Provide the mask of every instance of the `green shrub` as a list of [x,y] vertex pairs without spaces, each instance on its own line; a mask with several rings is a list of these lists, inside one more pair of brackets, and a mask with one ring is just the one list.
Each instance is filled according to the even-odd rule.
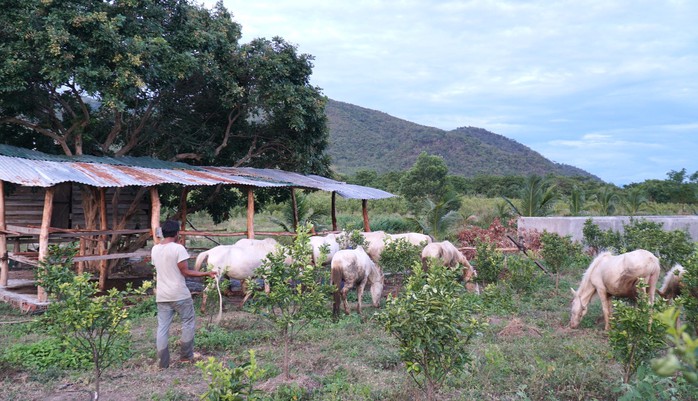
[[675,308],[669,308],[657,316],[667,327],[668,339],[672,347],[664,357],[656,359],[652,361],[652,368],[654,372],[662,376],[670,376],[680,371],[686,380],[694,385],[698,385],[698,338],[693,338],[688,334],[686,325],[679,323],[680,312]]
[[342,249],[354,249],[358,246],[366,246],[367,244],[365,239],[363,236],[361,231],[357,230],[353,230],[349,231],[343,230],[340,234],[336,236],[336,239],[341,250]]
[[622,253],[640,249],[648,250],[658,257],[664,268],[669,268],[676,263],[684,263],[694,251],[695,245],[686,231],[680,230],[666,231],[662,229],[662,224],[639,219],[631,219],[630,223],[623,226],[623,233],[610,231],[603,232],[595,225],[591,219],[587,219],[583,227],[584,243],[595,251],[610,250]]
[[[312,250],[308,235],[310,225],[298,227],[295,240],[291,247],[284,249],[280,248],[276,251],[268,255],[256,272],[256,277],[262,277],[269,287],[269,292],[256,290],[256,280],[247,279],[248,292],[251,296],[251,308],[253,312],[268,319],[275,326],[280,337],[283,341],[284,356],[283,363],[283,374],[285,379],[289,379],[289,346],[295,335],[309,324],[314,318],[326,318],[330,316],[330,311],[327,307],[335,287],[330,285],[329,270],[312,264]],[[286,264],[287,257],[291,260],[291,264]]]
[[472,263],[478,274],[475,281],[482,284],[489,283],[496,283],[498,280],[503,267],[504,257],[502,253],[496,249],[497,245],[496,243],[490,243],[483,241],[478,241],[476,244],[476,254],[472,261]]
[[653,318],[655,313],[663,311],[666,307],[666,303],[660,297],[654,304],[650,304],[648,296],[645,291],[648,285],[641,281],[638,285],[636,305],[631,305],[625,300],[612,300],[613,312],[610,320],[609,343],[617,360],[622,364],[624,375],[624,383],[628,383],[631,377],[635,373],[639,366],[646,363],[659,352],[665,344],[664,339],[667,327],[661,320]]
[[11,345],[5,350],[0,358],[10,364],[16,366],[21,366],[33,371],[45,371],[50,368],[57,367],[65,369],[84,369],[89,368],[92,361],[92,356],[89,352],[79,349],[75,350],[70,348],[58,338],[52,337],[29,344],[17,344]]
[[503,315],[508,315],[517,312],[517,307],[514,298],[514,292],[508,283],[504,282],[487,284],[482,291],[482,304],[485,311],[489,314],[502,316]]
[[538,270],[538,268],[532,260],[528,258],[515,255],[506,257],[506,265],[508,273],[507,281],[512,288],[519,293],[527,294],[536,290],[538,282],[536,274]]
[[698,335],[698,250],[696,250],[683,264],[685,271],[682,281],[684,290],[677,300],[677,304],[683,306],[683,312],[687,321],[694,327],[694,333]]
[[201,400],[220,401],[232,401],[257,400],[261,399],[262,392],[254,388],[255,382],[264,375],[264,371],[258,368],[254,351],[249,349],[250,361],[235,367],[231,362],[228,367],[223,366],[223,363],[210,356],[206,361],[198,361],[195,366],[201,369],[205,379],[209,380],[209,387],[207,391],[201,395]]
[[[52,247],[47,258],[40,263],[37,273],[37,280],[47,288],[51,289],[56,300],[49,305],[41,320],[47,327],[50,334],[61,341],[72,353],[84,352],[90,354],[94,373],[95,390],[93,396],[98,399],[100,388],[100,379],[105,369],[126,358],[129,352],[130,332],[130,323],[125,300],[131,295],[143,295],[152,283],[147,281],[140,290],[134,290],[129,286],[124,292],[113,288],[102,295],[98,295],[97,283],[90,280],[90,274],[73,275],[64,273],[66,266],[72,265],[72,257],[76,252],[75,248],[69,251],[56,247]],[[67,259],[61,260],[62,255]]]
[[597,224],[594,224],[592,218],[585,219],[583,230],[583,243],[595,253],[607,250],[617,250],[621,249],[621,238],[619,233],[617,233],[610,229],[606,231],[601,231]]
[[417,384],[426,394],[427,400],[433,400],[436,392],[450,373],[463,372],[470,361],[470,354],[466,349],[482,325],[474,316],[475,311],[468,308],[469,304],[464,301],[465,287],[456,283],[459,273],[437,264],[424,273],[416,271],[408,277],[402,293],[397,298],[389,297],[384,310],[376,315],[387,331],[397,339],[400,357],[405,362],[407,371]]
[[381,255],[380,263],[382,268],[385,273],[400,273],[411,270],[415,263],[420,263],[422,247],[417,246],[410,243],[405,238],[400,238],[396,240],[388,240]]
[[385,231],[391,233],[413,232],[420,230],[420,226],[413,219],[409,219],[399,216],[390,215],[386,216],[379,216],[376,218],[371,220],[370,226],[372,231]]
[[322,388],[319,390],[318,399],[332,401],[367,401],[376,399],[372,394],[371,388],[367,384],[357,383],[353,380],[347,377],[348,372],[343,369],[339,369],[332,374],[322,379]]
[[623,394],[618,399],[618,401],[671,401],[696,399],[690,396],[694,392],[689,385],[675,381],[668,377],[662,377],[655,374],[649,366],[645,364],[638,367],[635,378],[631,383],[623,383],[617,391]]
[[686,231],[680,230],[666,231],[662,229],[663,224],[639,219],[631,219],[630,224],[624,226],[624,232],[622,238],[625,251],[631,251],[637,249],[644,249],[649,251],[659,257],[662,264],[665,268],[669,268],[677,263],[683,263],[686,259],[693,251],[694,245],[689,235]]
[[562,236],[556,233],[552,233],[545,231],[540,236],[542,247],[540,251],[546,265],[551,272],[556,274],[560,272],[563,266],[567,265],[575,253],[575,247],[570,236]]

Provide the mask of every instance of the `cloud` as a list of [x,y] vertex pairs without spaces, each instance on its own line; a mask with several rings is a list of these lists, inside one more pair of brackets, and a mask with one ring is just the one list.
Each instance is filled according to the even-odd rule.
[[610,182],[625,183],[641,174],[660,179],[671,169],[698,170],[698,159],[688,157],[688,149],[698,149],[698,122],[695,117],[698,101],[698,3],[686,1],[657,2],[649,0],[546,1],[542,0],[399,1],[361,0],[349,4],[316,0],[266,0],[244,1],[223,0],[243,28],[243,42],[258,37],[280,36],[298,46],[300,52],[315,55],[312,83],[321,87],[328,97],[377,110],[420,124],[446,129],[475,125],[516,140],[554,160],[583,168]]

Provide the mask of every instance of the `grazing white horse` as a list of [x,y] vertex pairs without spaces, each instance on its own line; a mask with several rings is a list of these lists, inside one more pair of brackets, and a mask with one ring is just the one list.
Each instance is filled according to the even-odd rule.
[[662,285],[658,292],[663,298],[668,299],[672,299],[679,295],[681,291],[681,281],[683,277],[685,272],[685,268],[679,264],[675,264],[672,269],[668,271],[665,277]]
[[380,256],[385,247],[385,241],[391,237],[391,236],[383,231],[374,231],[370,232],[363,232],[361,233],[367,243],[365,251],[374,262],[377,263],[380,261]]
[[[334,294],[333,314],[336,318],[339,314],[340,302],[344,305],[346,315],[350,314],[347,298],[348,291],[354,287],[357,287],[358,309],[358,313],[361,314],[363,292],[366,284],[370,284],[370,290],[374,307],[379,307],[383,289],[384,279],[382,271],[371,259],[361,246],[354,249],[341,250],[336,253],[331,263],[331,283],[337,287]],[[341,285],[341,281],[345,281],[342,289]]]
[[442,260],[445,267],[455,268],[459,263],[463,268],[463,279],[465,284],[478,274],[470,264],[466,257],[449,241],[443,241],[441,242],[433,242],[426,245],[422,251],[421,256],[423,267],[426,271],[429,258]]
[[[205,260],[212,271],[217,271],[220,278],[224,275],[231,279],[241,280],[244,289],[244,280],[253,276],[256,269],[260,267],[264,259],[279,246],[278,242],[272,238],[268,238],[263,240],[247,239],[242,239],[231,245],[220,245],[201,253],[197,256],[194,269],[199,271]],[[202,300],[202,311],[205,309],[207,294],[204,290]],[[245,303],[248,298],[246,294],[241,304]]]
[[326,256],[326,260],[324,261],[323,265],[329,265],[336,252],[339,251],[340,247],[336,239],[336,235],[331,233],[325,236],[311,236],[309,239],[312,247],[313,253],[313,263],[317,263],[317,261],[320,257],[321,253],[321,248],[327,244],[328,252]]
[[608,252],[601,253],[594,259],[584,274],[578,290],[571,289],[573,297],[570,320],[570,328],[577,328],[581,320],[587,311],[587,306],[594,294],[598,294],[601,301],[605,323],[605,330],[610,330],[611,302],[611,296],[634,298],[636,294],[636,284],[641,277],[648,285],[647,289],[650,303],[654,303],[654,296],[660,272],[660,266],[658,258],[648,251],[644,250],[637,250],[615,256]]
[[413,245],[418,246],[422,246],[423,243],[429,244],[433,242],[432,236],[420,233],[410,232],[408,233],[390,234],[390,237],[394,240],[398,239],[403,238],[408,242]]

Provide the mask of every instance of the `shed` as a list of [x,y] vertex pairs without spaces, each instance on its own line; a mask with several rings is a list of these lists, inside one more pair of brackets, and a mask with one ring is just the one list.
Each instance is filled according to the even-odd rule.
[[[335,195],[362,201],[365,232],[370,230],[367,209],[367,200],[388,198],[396,195],[375,188],[353,185],[323,177],[271,169],[220,167],[201,167],[143,157],[59,156],[0,144],[0,288],[7,287],[9,273],[8,260],[35,265],[47,256],[49,243],[74,238],[81,239],[81,252],[75,257],[79,270],[84,262],[100,262],[100,288],[104,288],[107,273],[106,260],[133,257],[134,253],[109,254],[108,239],[121,235],[137,235],[158,242],[156,234],[160,220],[160,203],[158,184],[178,184],[182,186],[182,199],[186,199],[187,188],[214,185],[231,185],[247,191],[248,205],[246,236],[252,239],[255,234],[253,225],[255,188],[288,187],[295,202],[294,188],[328,191],[332,193],[332,217],[333,231],[337,230],[336,222]],[[85,195],[92,197],[98,207],[94,210],[86,210],[82,201]],[[21,243],[38,243],[38,252],[21,252]],[[87,242],[94,244],[97,252],[85,253]],[[40,301],[46,301],[46,293],[39,287],[37,296]],[[209,233],[183,230],[182,235],[200,235]],[[8,252],[8,240],[13,246],[13,252]],[[112,216],[112,225],[108,224],[108,216]],[[87,230],[88,225],[100,228]],[[187,210],[182,210],[184,220]],[[150,202],[145,196],[150,195]]]

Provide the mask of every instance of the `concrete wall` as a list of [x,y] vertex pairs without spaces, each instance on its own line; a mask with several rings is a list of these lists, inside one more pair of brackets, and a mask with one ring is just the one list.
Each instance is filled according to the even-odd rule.
[[[518,230],[532,230],[554,232],[560,235],[565,236],[570,235],[574,241],[583,241],[583,229],[585,221],[590,218],[603,231],[611,230],[623,232],[623,226],[630,224],[630,216],[584,216],[582,217],[520,217],[518,220]],[[634,219],[640,220],[644,220],[662,224],[663,229],[667,231],[680,230],[686,230],[690,235],[693,240],[698,242],[698,216],[635,216]]]

